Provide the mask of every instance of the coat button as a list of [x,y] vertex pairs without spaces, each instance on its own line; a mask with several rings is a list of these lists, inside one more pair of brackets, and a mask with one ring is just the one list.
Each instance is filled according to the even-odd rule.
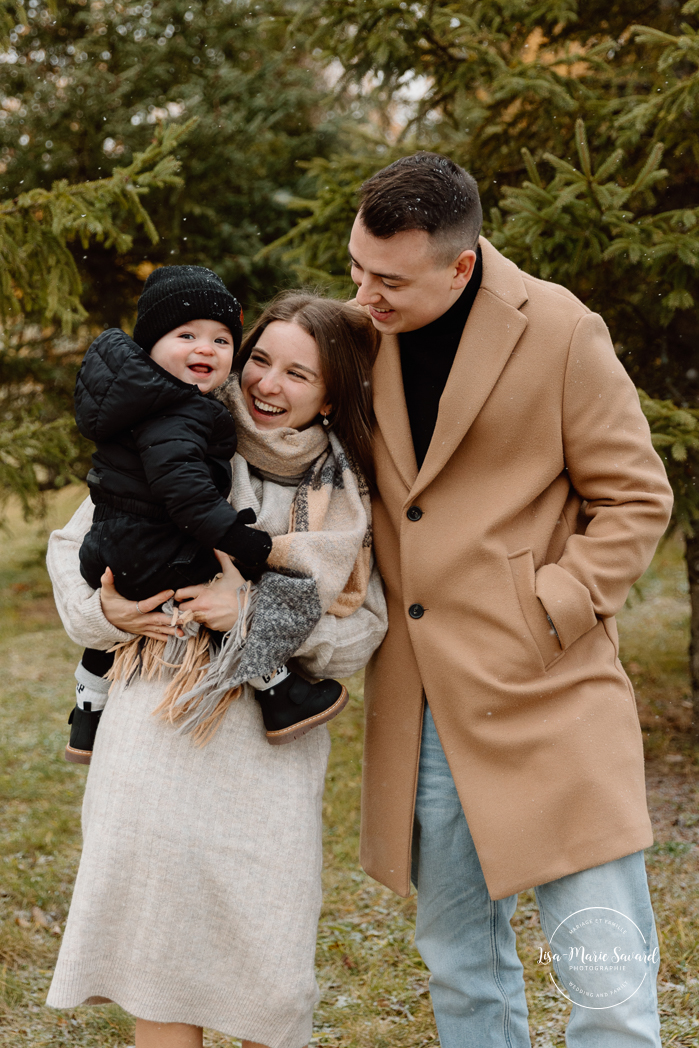
[[415,522],[420,520],[424,512],[416,505],[410,507],[407,511],[407,517],[410,521]]
[[409,608],[409,614],[411,618],[415,619],[419,619],[423,616],[424,612],[423,606],[418,603],[414,603]]

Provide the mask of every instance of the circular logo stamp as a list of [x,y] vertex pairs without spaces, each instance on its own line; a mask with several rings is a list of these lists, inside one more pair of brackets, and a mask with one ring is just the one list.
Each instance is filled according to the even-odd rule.
[[632,919],[617,910],[605,907],[587,907],[574,912],[559,924],[550,938],[548,950],[539,949],[538,964],[551,966],[549,976],[560,995],[578,1006],[590,1009],[609,1009],[624,1003],[634,996],[646,980],[654,978],[659,958],[658,947],[653,948]]

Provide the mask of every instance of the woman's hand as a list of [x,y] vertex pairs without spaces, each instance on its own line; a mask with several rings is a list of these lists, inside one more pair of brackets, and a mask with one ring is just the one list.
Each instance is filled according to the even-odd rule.
[[215,630],[227,632],[236,624],[239,615],[237,590],[246,582],[227,554],[213,550],[221,565],[222,575],[210,583],[181,588],[176,591],[175,598],[180,604],[180,615],[186,616]]
[[173,590],[163,591],[150,598],[137,602],[128,600],[119,594],[114,584],[114,575],[108,566],[101,578],[101,602],[103,613],[110,623],[125,632],[146,636],[158,640],[163,640],[170,635],[181,635],[181,631],[170,625],[170,616],[153,610],[173,596]]

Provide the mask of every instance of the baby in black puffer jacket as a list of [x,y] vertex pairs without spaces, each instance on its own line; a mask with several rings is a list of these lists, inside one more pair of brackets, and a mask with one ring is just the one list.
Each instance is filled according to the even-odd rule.
[[[149,276],[138,304],[138,317],[132,340],[121,329],[109,329],[97,338],[86,354],[75,385],[76,420],[81,433],[97,445],[87,483],[95,506],[93,524],[80,550],[81,573],[95,590],[107,566],[112,570],[118,591],[129,600],[142,600],[161,591],[196,584],[214,577],[221,569],[212,549],[220,549],[250,569],[264,565],[273,543],[267,533],[247,526],[256,520],[253,509],[236,510],[226,501],[232,482],[231,460],[237,445],[234,423],[227,409],[210,392],[225,381],[242,337],[242,312],[238,302],[213,271],[190,265],[158,268]],[[104,677],[113,662],[113,654],[86,648],[77,671],[77,704],[71,715],[72,732],[65,758],[78,763],[89,763],[95,733],[110,684]]]

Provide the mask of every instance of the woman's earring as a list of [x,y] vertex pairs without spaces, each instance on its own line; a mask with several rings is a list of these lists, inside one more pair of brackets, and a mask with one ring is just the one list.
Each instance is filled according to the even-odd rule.
[[324,427],[328,427],[330,425],[328,417],[325,413],[322,417],[323,420],[322,424]]

